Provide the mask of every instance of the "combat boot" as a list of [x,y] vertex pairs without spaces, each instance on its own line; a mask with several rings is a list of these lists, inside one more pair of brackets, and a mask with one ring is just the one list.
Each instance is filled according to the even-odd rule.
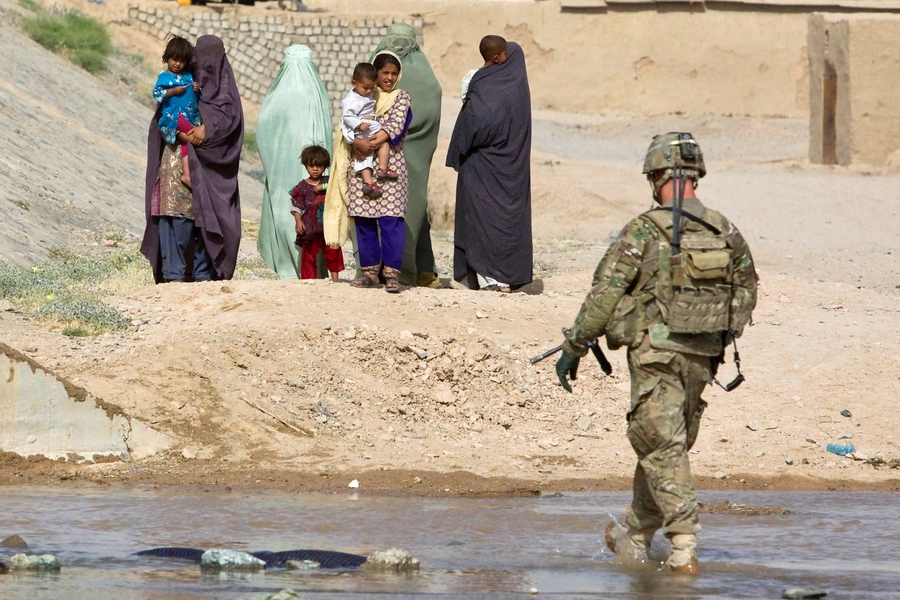
[[698,558],[696,551],[697,543],[697,538],[695,534],[675,534],[670,537],[670,541],[672,546],[672,553],[665,563],[665,568],[678,573],[698,574],[700,570]]
[[648,554],[655,531],[654,529],[640,530],[629,528],[625,531],[612,520],[607,526],[605,532],[605,541],[610,550],[614,552],[619,560],[626,563],[645,563],[649,561]]

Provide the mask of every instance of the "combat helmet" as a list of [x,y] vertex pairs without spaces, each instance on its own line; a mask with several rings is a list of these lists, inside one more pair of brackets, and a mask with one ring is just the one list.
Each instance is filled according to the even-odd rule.
[[695,175],[696,180],[703,177],[707,174],[701,149],[691,133],[679,132],[668,132],[670,133],[655,135],[646,153],[642,174],[647,175],[656,171],[673,169],[676,163],[680,163],[687,176]]

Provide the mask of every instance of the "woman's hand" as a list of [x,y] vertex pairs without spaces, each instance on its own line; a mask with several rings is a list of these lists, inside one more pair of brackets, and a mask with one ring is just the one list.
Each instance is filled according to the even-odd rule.
[[180,143],[181,144],[185,144],[189,142],[187,134],[183,132],[177,132],[176,135],[176,141]]
[[373,136],[368,138],[355,138],[352,145],[352,153],[359,161],[375,151],[388,140],[388,134],[382,130],[377,133]]
[[205,125],[202,124],[191,129],[186,135],[187,139],[192,145],[196,147],[202,145],[205,140]]

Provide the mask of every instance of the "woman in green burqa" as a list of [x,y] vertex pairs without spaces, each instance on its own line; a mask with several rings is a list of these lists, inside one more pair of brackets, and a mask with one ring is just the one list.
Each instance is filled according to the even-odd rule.
[[291,213],[290,190],[309,175],[298,159],[303,149],[311,145],[320,145],[331,153],[332,131],[329,100],[310,49],[303,45],[293,45],[287,48],[281,67],[262,103],[256,129],[257,142],[266,178],[258,242],[258,249],[265,262],[282,279],[298,278],[299,249],[295,244],[295,220]]
[[402,77],[396,87],[410,94],[413,118],[403,145],[409,174],[409,195],[405,219],[406,227],[405,251],[400,280],[405,285],[439,287],[430,235],[427,194],[431,162],[437,145],[441,112],[441,87],[426,57],[417,43],[415,28],[407,23],[395,23],[389,27],[387,34],[374,51],[372,57],[383,51],[391,51],[399,57],[403,66]]

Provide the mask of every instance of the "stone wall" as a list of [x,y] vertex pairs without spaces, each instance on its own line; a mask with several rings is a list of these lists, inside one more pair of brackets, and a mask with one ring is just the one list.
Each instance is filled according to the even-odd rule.
[[222,38],[243,99],[256,103],[261,102],[277,72],[286,48],[293,44],[303,44],[311,48],[322,78],[332,103],[333,115],[339,114],[341,100],[350,88],[350,76],[356,63],[368,60],[371,52],[383,38],[388,27],[395,22],[411,22],[417,28],[421,44],[422,20],[405,15],[349,18],[345,16],[279,12],[274,15],[247,14],[240,6],[184,6],[174,5],[170,8],[146,5],[130,5],[128,12],[132,25],[163,40],[170,34],[180,35],[192,41],[202,35],[213,34]]

